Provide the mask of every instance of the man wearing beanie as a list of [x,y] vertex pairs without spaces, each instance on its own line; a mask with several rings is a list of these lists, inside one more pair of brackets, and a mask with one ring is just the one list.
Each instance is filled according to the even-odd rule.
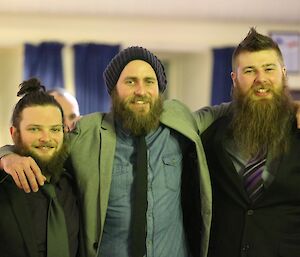
[[[112,59],[104,73],[104,79],[112,99],[112,108],[110,113],[96,113],[84,116],[69,135],[70,153],[70,163],[73,167],[82,206],[84,250],[87,257],[191,257],[205,257],[207,253],[211,216],[211,191],[207,165],[195,122],[189,109],[176,100],[164,101],[162,96],[167,84],[163,65],[157,57],[145,48],[134,46],[123,50]],[[10,152],[2,149],[0,153],[2,157],[0,165],[8,173],[18,172],[19,177],[24,176],[24,169],[13,169],[19,163],[15,154],[4,155]],[[35,189],[42,173],[36,167],[34,173],[38,181],[30,179],[30,187]],[[26,181],[22,189],[30,190]],[[32,173],[27,168],[26,174]]]

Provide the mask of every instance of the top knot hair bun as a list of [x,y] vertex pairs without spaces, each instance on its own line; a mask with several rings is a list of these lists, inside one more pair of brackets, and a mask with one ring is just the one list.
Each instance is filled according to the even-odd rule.
[[31,93],[38,92],[46,92],[45,86],[42,85],[40,81],[36,78],[32,78],[28,80],[23,82],[19,85],[20,89],[17,94],[17,96],[24,96]]

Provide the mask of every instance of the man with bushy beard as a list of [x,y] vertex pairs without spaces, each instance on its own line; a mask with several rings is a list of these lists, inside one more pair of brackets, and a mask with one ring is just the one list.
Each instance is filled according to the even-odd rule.
[[[112,98],[112,108],[110,113],[95,113],[82,117],[74,130],[69,135],[70,158],[78,188],[82,205],[83,221],[83,233],[86,257],[100,256],[107,257],[191,257],[205,257],[207,253],[211,215],[211,195],[210,180],[202,146],[195,121],[189,109],[177,101],[163,101],[162,96],[167,83],[163,65],[157,57],[145,48],[135,46],[124,49],[113,58],[104,72],[104,78],[108,91]],[[24,172],[24,165],[17,171],[13,168],[22,162],[13,153],[1,158],[1,164],[7,173],[26,177],[18,182],[24,190],[36,189],[42,180],[39,168]],[[30,172],[36,179],[29,180],[25,179]],[[0,154],[3,156],[3,148]]]
[[291,100],[287,86],[286,68],[279,47],[270,37],[257,33],[255,29],[251,28],[246,38],[238,45],[233,54],[232,65],[233,96],[231,110],[227,115],[216,120],[201,136],[211,176],[213,193],[213,207],[212,226],[208,256],[213,257],[272,257],[283,256],[298,257],[300,252],[300,161],[299,157],[300,143],[300,135],[296,127],[295,110]]
[[[11,135],[15,145],[15,150],[26,159],[35,160],[42,171],[45,182],[45,188],[53,188],[54,194],[58,201],[55,210],[61,210],[59,220],[54,220],[60,224],[48,223],[52,210],[53,201],[49,196],[48,191],[43,190],[26,194],[23,190],[19,190],[13,181],[18,179],[14,173],[13,178],[0,171],[0,248],[1,256],[28,257],[56,257],[60,256],[67,257],[77,257],[79,226],[79,215],[77,203],[70,175],[64,172],[63,166],[67,152],[64,144],[63,121],[63,113],[61,108],[54,98],[46,93],[44,88],[37,79],[31,79],[22,83],[18,96],[23,96],[15,106],[12,117]],[[50,240],[50,232],[55,230],[53,234],[55,240]],[[60,230],[56,230],[58,225]]]

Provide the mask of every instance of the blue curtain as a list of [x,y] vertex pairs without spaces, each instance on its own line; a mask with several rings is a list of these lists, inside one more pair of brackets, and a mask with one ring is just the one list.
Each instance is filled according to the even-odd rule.
[[107,92],[103,77],[103,72],[110,61],[120,50],[120,45],[109,45],[88,43],[86,44],[78,44],[74,45],[74,53],[75,75],[75,83],[76,97],[78,101],[80,108],[82,114],[85,114],[98,111],[105,112],[109,111],[110,107],[110,97]]
[[37,77],[47,89],[51,89],[57,87],[64,87],[63,69],[61,52],[64,45],[58,42],[43,42],[42,44],[36,45],[26,43],[24,51],[25,58],[24,59],[24,70],[23,79],[26,80],[32,77]]
[[234,47],[226,47],[228,48],[213,49],[213,71],[212,86],[211,101],[211,105],[219,104],[223,102],[227,102],[231,100],[231,92],[232,82],[230,74],[232,70],[231,65],[231,60],[234,49]]

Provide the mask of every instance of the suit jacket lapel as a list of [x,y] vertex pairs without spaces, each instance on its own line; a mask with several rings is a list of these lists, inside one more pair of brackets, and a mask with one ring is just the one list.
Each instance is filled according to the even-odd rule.
[[175,130],[180,132],[180,133],[193,141],[195,141],[199,140],[198,128],[197,127],[196,122],[193,117],[191,113],[188,116],[187,113],[191,111],[181,104],[180,103],[179,105],[177,100],[167,100],[165,101],[164,102],[164,110],[160,118],[160,122],[165,125]]
[[[223,128],[228,128],[229,121],[230,121],[229,117],[225,117],[227,118],[222,119],[218,125],[218,129],[214,138],[214,144],[213,142],[214,151],[216,154],[216,158],[218,158],[220,163],[223,163],[223,167],[224,167],[223,171],[224,173],[222,177],[228,181],[225,184],[229,183],[233,186],[227,188],[234,188],[234,190],[227,191],[230,195],[238,201],[242,200],[241,203],[246,200],[248,203],[249,199],[241,179],[234,166],[231,158],[227,152],[225,146],[226,136],[229,130]],[[236,192],[237,189],[240,193],[238,195]],[[241,195],[243,199],[239,199]]]
[[110,186],[112,177],[112,171],[116,145],[116,137],[114,125],[113,117],[112,113],[108,113],[110,114],[105,115],[102,121],[101,126],[101,130],[100,134],[101,138],[100,166],[100,200],[101,198],[100,204],[101,228],[105,227],[104,226],[105,217],[108,204],[110,190]]
[[22,191],[16,188],[16,186],[13,181],[12,183],[8,182],[9,183],[3,183],[2,187],[5,184],[7,194],[13,210],[15,214],[16,219],[26,246],[30,257],[38,257],[38,251],[35,238],[34,233],[32,229],[34,224],[33,224],[28,206],[26,203],[25,193]]
[[265,191],[266,192],[262,195],[264,196],[269,190],[269,188],[272,188],[273,181],[277,179],[282,179],[278,173],[279,177],[280,178],[278,178],[277,174],[279,171],[280,164],[282,161],[283,156],[278,156],[278,157],[273,159],[271,156],[266,157],[271,161],[267,161],[267,170],[269,174],[270,177],[271,175],[271,178],[264,183]]

